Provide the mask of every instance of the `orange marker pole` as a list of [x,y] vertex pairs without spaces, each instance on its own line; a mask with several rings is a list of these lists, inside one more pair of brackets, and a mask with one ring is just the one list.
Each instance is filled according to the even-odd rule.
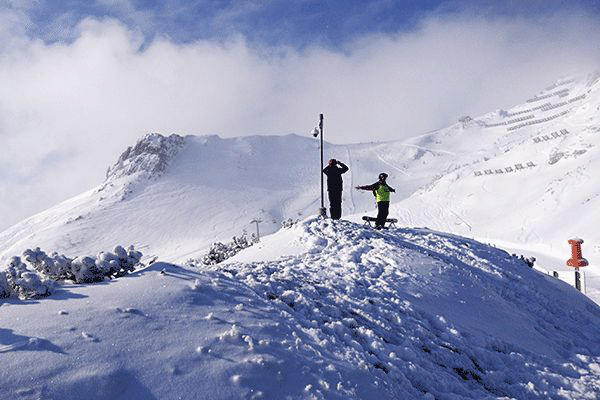
[[581,291],[581,283],[580,276],[579,267],[583,267],[588,265],[588,261],[584,258],[582,256],[581,244],[585,242],[581,239],[576,238],[568,240],[568,242],[571,246],[571,257],[566,263],[567,265],[575,268],[575,285],[577,290]]

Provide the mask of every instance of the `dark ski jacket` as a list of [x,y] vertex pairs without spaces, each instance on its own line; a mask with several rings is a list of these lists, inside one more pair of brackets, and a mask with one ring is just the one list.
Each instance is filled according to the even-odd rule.
[[343,184],[342,175],[350,169],[347,166],[341,162],[337,162],[340,166],[339,168],[337,165],[325,167],[322,172],[327,176],[327,190],[331,192],[339,191],[343,191]]
[[389,190],[389,192],[395,192],[395,189],[390,186],[386,183],[382,183],[378,181],[370,185],[363,186],[359,186],[358,188],[364,190],[370,190],[372,191],[374,196],[377,196],[377,190],[379,189],[380,185],[382,185],[386,186]]

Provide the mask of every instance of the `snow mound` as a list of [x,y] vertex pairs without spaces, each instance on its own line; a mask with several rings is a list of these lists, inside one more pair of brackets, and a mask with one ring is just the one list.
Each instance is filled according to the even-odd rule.
[[[423,229],[397,229],[382,233],[362,228],[351,222],[309,220],[300,229],[299,241],[307,244],[308,253],[265,262],[228,265],[223,269],[277,306],[287,326],[295,327],[296,349],[309,358],[317,354],[323,356],[323,364],[351,364],[371,376],[376,387],[385,389],[387,398],[422,398],[430,393],[435,398],[487,399],[502,397],[513,398],[544,399],[565,396],[569,398],[597,398],[600,375],[595,366],[600,360],[600,340],[594,332],[600,322],[600,309],[585,297],[563,284],[533,270],[522,260],[498,249],[464,238]],[[329,392],[324,398],[334,398]]]
[[[283,254],[277,259],[249,262],[232,262],[201,268],[188,268],[158,262],[143,270],[101,285],[66,285],[49,299],[27,304],[11,302],[0,313],[0,347],[4,371],[0,378],[0,397],[76,399],[87,388],[99,388],[98,394],[85,392],[86,398],[110,398],[311,399],[499,399],[597,398],[600,379],[600,308],[564,283],[536,272],[521,260],[495,248],[468,239],[423,229],[400,229],[378,232],[347,221],[318,220],[314,217],[261,241],[264,253],[273,254],[273,248],[303,248],[295,254]],[[258,258],[261,244],[248,248]],[[285,247],[291,239],[297,246]]]

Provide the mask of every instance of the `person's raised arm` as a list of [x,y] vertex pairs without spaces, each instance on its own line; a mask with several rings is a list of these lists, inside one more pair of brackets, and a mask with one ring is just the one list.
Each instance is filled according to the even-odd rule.
[[348,171],[349,170],[348,166],[341,162],[342,161],[337,161],[337,163],[340,167],[340,173],[342,173],[342,174]]
[[356,186],[355,188],[358,190],[365,190],[372,191],[377,190],[377,183],[374,183],[376,184],[361,186]]

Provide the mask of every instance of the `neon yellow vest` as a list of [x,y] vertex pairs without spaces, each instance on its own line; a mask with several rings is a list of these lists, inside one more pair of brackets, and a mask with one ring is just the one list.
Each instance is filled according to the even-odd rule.
[[376,197],[376,202],[380,202],[384,201],[385,202],[389,202],[390,200],[390,192],[388,187],[384,185],[379,185],[379,188],[375,191]]

